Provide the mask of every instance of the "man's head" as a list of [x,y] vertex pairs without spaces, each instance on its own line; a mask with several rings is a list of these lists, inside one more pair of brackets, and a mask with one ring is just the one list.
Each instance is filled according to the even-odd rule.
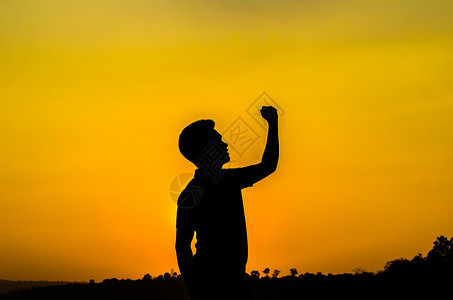
[[214,129],[215,123],[213,120],[207,119],[203,119],[194,122],[184,128],[179,137],[179,148],[182,155],[198,167],[200,167],[200,160],[202,160],[209,164],[219,165],[221,166],[230,160],[227,148],[228,144],[222,141],[222,136]]

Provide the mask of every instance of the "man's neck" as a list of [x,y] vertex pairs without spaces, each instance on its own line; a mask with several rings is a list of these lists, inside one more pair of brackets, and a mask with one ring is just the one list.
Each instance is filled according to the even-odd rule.
[[220,168],[206,169],[208,168],[198,168],[195,172],[196,175],[198,176],[202,176],[203,178],[208,180],[213,183],[217,183],[223,176],[223,173],[224,169]]

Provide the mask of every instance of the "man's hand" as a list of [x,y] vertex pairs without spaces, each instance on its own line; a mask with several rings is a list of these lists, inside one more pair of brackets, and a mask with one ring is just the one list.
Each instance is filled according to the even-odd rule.
[[273,123],[277,121],[278,119],[278,114],[276,109],[272,106],[263,106],[260,111],[263,118],[269,123]]

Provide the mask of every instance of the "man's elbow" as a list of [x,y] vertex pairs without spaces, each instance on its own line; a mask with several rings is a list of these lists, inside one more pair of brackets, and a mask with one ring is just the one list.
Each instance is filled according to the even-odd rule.
[[268,170],[269,174],[270,174],[274,173],[277,169],[277,164],[273,165],[269,167],[269,172]]
[[268,162],[263,164],[264,169],[267,174],[271,174],[275,172],[277,169],[278,161],[273,161],[275,162]]

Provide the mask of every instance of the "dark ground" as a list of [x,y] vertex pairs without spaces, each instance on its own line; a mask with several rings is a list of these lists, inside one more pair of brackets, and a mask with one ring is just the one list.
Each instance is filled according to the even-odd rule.
[[[453,275],[451,271],[447,274],[431,274],[421,277],[415,273],[395,274],[381,273],[376,275],[371,273],[334,275],[310,274],[305,274],[301,276],[289,276],[281,278],[268,278],[248,277],[248,283],[256,300],[279,299],[453,299]],[[187,299],[185,288],[182,279],[175,277],[160,278],[144,280],[123,280],[111,279],[105,280],[101,283],[69,284],[56,286],[38,287],[25,290],[11,292],[3,295],[2,299],[121,299],[153,299],[166,300]]]
[[[420,253],[411,260],[401,258],[386,263],[384,270],[375,274],[359,270],[354,274],[327,275],[306,273],[298,276],[293,272],[294,276],[288,276],[280,278],[259,277],[259,272],[253,271],[254,276],[247,276],[247,281],[255,300],[283,300],[302,299],[313,300],[336,299],[340,300],[371,299],[427,299],[431,300],[443,299],[447,300],[453,299],[453,237],[449,240],[441,235],[434,243],[433,249],[424,258]],[[0,294],[1,300],[25,299],[42,300],[101,299],[131,299],[179,300],[187,299],[186,289],[180,276],[172,276],[168,273],[152,279],[147,273],[142,280],[129,280],[107,279],[100,283],[77,283],[29,288],[25,288]],[[0,281],[0,287],[5,287],[6,281]],[[211,274],[215,278],[217,274]]]

